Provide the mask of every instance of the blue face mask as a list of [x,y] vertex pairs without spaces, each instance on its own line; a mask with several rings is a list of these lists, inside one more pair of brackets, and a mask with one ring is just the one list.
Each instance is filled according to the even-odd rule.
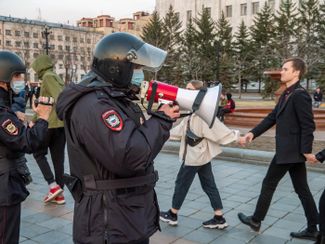
[[136,86],[140,87],[142,82],[144,79],[144,74],[142,69],[134,69],[133,71],[133,75],[131,80],[131,84],[135,85]]
[[15,94],[19,94],[20,92],[24,91],[25,87],[25,81],[23,80],[14,80],[16,81],[11,81],[10,85],[11,87],[11,88]]

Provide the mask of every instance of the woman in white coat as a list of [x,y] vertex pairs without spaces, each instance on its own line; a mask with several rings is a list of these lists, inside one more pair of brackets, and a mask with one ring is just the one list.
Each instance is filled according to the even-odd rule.
[[[223,229],[228,226],[222,212],[223,207],[219,192],[216,185],[211,165],[211,161],[214,157],[222,152],[220,146],[238,140],[239,136],[239,131],[231,130],[217,119],[211,129],[201,118],[194,114],[192,114],[171,130],[171,138],[176,138],[181,140],[179,155],[180,160],[182,163],[177,176],[172,202],[172,208],[165,212],[163,210],[160,214],[160,219],[170,225],[178,225],[177,214],[181,207],[197,172],[202,188],[209,198],[212,207],[214,211],[214,215],[212,219],[203,222],[203,226],[207,228],[212,228]],[[187,89],[195,90],[203,87],[203,81],[192,80],[186,86]]]

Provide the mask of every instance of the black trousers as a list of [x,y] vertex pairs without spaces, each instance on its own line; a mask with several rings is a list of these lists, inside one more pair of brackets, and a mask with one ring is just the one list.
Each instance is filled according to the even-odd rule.
[[184,201],[190,187],[195,177],[196,173],[198,174],[202,188],[209,198],[213,210],[222,209],[223,207],[219,192],[215,183],[214,176],[212,171],[211,162],[201,166],[187,166],[183,163],[180,168],[175,182],[175,187],[173,196],[172,201],[172,208],[180,209]]
[[[64,184],[63,180],[64,168],[64,153],[66,140],[65,135],[64,128],[63,127],[59,128],[54,128],[48,129],[47,137],[43,148],[33,154],[34,157],[44,177],[48,184],[50,184],[56,181],[59,186],[63,188]],[[50,167],[46,156],[49,148],[51,156],[55,173],[55,179]]]
[[0,244],[18,244],[19,240],[20,222],[21,209],[21,205],[20,203],[12,206],[0,207]]
[[319,226],[321,235],[325,236],[325,188],[321,196],[319,203]]
[[314,229],[317,228],[318,220],[318,214],[316,205],[308,185],[307,180],[306,166],[305,163],[280,164],[276,164],[276,157],[274,157],[269,167],[266,175],[263,181],[261,191],[256,207],[253,217],[258,221],[262,221],[265,217],[269,208],[273,195],[279,182],[288,171],[295,191],[298,195],[303,207],[307,221],[308,228]]

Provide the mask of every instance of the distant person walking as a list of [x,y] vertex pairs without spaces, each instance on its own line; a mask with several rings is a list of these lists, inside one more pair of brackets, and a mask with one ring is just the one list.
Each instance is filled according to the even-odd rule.
[[[51,113],[48,121],[49,125],[46,142],[43,148],[34,153],[33,155],[43,175],[49,186],[49,191],[43,201],[46,203],[51,202],[59,204],[64,204],[65,202],[63,191],[64,181],[63,183],[64,165],[64,153],[66,140],[63,121],[59,120],[57,116],[55,107],[56,107],[57,98],[64,88],[64,83],[60,77],[53,71],[53,62],[49,56],[45,55],[39,55],[34,61],[31,66],[41,80],[41,83],[39,95],[41,96],[54,97],[54,107]],[[49,148],[55,173],[55,178],[52,172],[46,156]]]
[[323,96],[322,92],[320,88],[321,87],[317,87],[313,95],[314,100],[314,104],[312,105],[316,108],[319,108],[322,102]]

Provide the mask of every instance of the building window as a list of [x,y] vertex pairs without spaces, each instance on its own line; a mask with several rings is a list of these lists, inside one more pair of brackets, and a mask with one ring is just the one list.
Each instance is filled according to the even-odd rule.
[[55,45],[51,44],[50,47],[51,50],[55,50]]
[[259,11],[259,2],[253,2],[252,5],[252,14],[257,14]]
[[63,46],[62,45],[58,45],[58,50],[61,51],[63,50]]
[[59,69],[63,69],[63,64],[59,64]]
[[63,41],[63,39],[62,35],[58,35],[57,37],[58,41]]
[[87,44],[91,44],[91,39],[87,39]]
[[82,38],[80,38],[80,43],[84,43],[84,39]]
[[33,38],[38,38],[38,33],[33,33]]
[[227,7],[226,5],[226,17],[229,17],[227,18],[232,17],[232,5],[228,5]]
[[65,50],[68,51],[70,51],[70,46],[65,46]]
[[211,17],[211,7],[206,7],[205,9],[207,12],[209,17]]
[[12,45],[10,40],[6,40],[6,46],[11,46]]
[[55,54],[51,54],[50,56],[52,60],[55,60],[56,58]]
[[55,37],[52,33],[50,36],[50,40],[55,40]]
[[20,31],[15,30],[17,31],[15,31],[15,36],[20,36]]
[[11,36],[11,30],[5,30],[5,34],[9,36]]
[[27,48],[31,47],[30,46],[28,41],[25,41],[24,43],[24,47]]
[[15,44],[16,47],[21,47],[21,41],[16,41]]
[[30,33],[28,32],[24,32],[24,37],[29,38],[30,37]]
[[241,4],[240,7],[240,12],[241,16],[246,16],[247,14],[247,4],[245,3],[246,4]]
[[73,42],[76,43],[77,41],[77,37],[73,37]]
[[69,42],[70,41],[70,37],[68,36],[67,36],[64,38],[66,39],[64,40]]
[[58,57],[59,60],[62,60],[63,58],[63,54],[59,54]]
[[[38,53],[33,53],[33,58],[36,58],[40,55]],[[38,79],[37,78],[37,80],[38,80]]]
[[33,48],[38,48],[38,43],[33,43]]

